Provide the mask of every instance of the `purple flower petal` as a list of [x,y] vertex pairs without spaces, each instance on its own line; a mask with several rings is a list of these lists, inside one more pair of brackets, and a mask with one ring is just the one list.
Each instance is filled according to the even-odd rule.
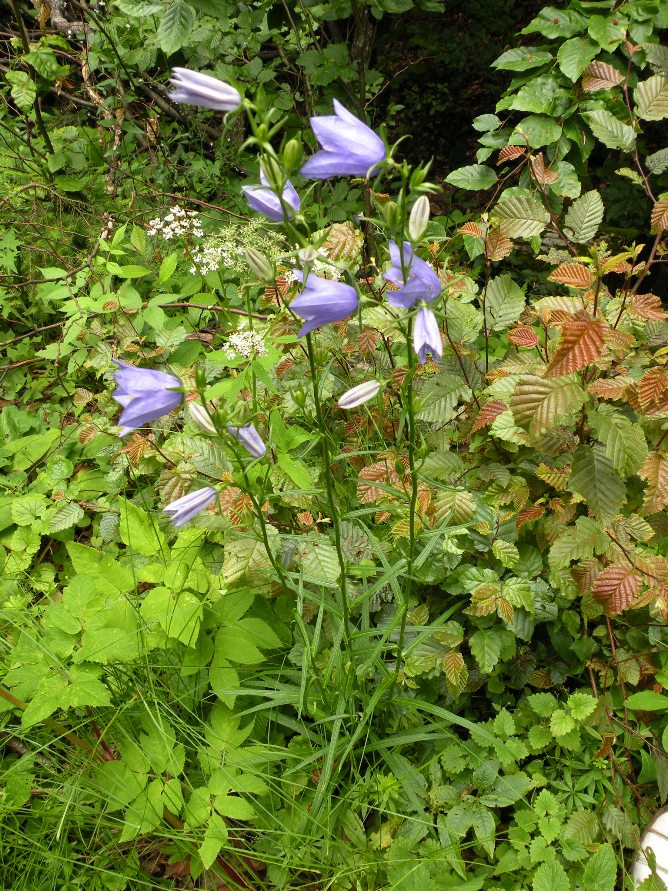
[[[390,242],[389,248],[392,265],[383,275],[384,279],[397,286],[399,290],[387,292],[388,301],[393,306],[409,308],[419,299],[430,302],[437,298],[440,294],[442,289],[441,283],[433,269],[426,262],[415,255],[409,242],[404,241],[401,251],[395,242]],[[403,252],[403,270],[401,263]]]
[[440,333],[434,313],[430,309],[423,307],[418,312],[415,319],[413,333],[413,346],[421,365],[426,362],[427,353],[431,352],[433,360],[437,362],[442,355],[442,345]]
[[182,385],[179,379],[168,373],[133,366],[118,360],[114,360],[119,367],[114,376],[118,387],[112,396],[125,408],[119,419],[119,424],[122,428],[119,435],[123,436],[147,423],[168,413],[180,405],[183,399],[183,394],[180,390]]
[[[242,191],[249,206],[257,212],[262,214],[274,222],[284,222],[283,208],[277,194],[269,187],[265,175],[261,174],[262,185],[251,185],[242,187]],[[295,212],[299,211],[301,202],[298,194],[289,180],[287,180],[282,195],[283,203]],[[293,214],[288,210],[288,217],[292,218]]]
[[208,486],[190,493],[178,499],[171,503],[163,509],[164,513],[170,515],[171,521],[175,527],[179,527],[183,525],[212,503],[217,496],[216,491]]
[[301,168],[301,174],[307,178],[324,179],[333,176],[366,176],[370,169],[383,161],[386,156],[386,149],[384,143],[373,130],[353,115],[335,99],[334,104],[335,116],[324,116],[311,118],[311,125],[318,141],[322,148]]
[[254,425],[250,424],[241,427],[227,426],[227,431],[242,444],[251,455],[256,458],[260,458],[266,453],[266,447]]
[[344,283],[320,278],[311,273],[306,279],[306,283],[303,290],[290,304],[290,308],[306,322],[299,331],[299,337],[306,335],[322,325],[340,321],[353,313],[357,308],[359,301],[357,293],[353,287]]

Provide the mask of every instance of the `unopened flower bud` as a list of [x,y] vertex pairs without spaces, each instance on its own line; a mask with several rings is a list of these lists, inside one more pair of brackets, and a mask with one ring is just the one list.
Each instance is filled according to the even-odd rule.
[[422,195],[417,200],[413,206],[410,214],[408,227],[410,236],[413,242],[419,242],[426,230],[429,222],[430,210],[429,200],[426,195]]
[[383,207],[383,211],[387,225],[390,229],[394,229],[398,228],[400,221],[400,209],[397,203],[393,201],[388,201]]
[[285,177],[278,163],[271,157],[265,156],[262,161],[261,165],[261,171],[270,187],[280,190],[284,184]]
[[275,277],[273,265],[270,262],[261,252],[253,248],[246,248],[245,253],[246,262],[254,274],[262,281],[273,281]]
[[287,171],[293,170],[299,165],[302,155],[302,144],[296,139],[290,139],[285,145],[282,152],[282,161],[285,168]]
[[191,418],[194,424],[203,432],[216,435],[217,430],[204,406],[197,402],[190,402],[188,407]]
[[380,389],[381,385],[377,380],[370,380],[354,387],[345,392],[338,400],[339,407],[343,409],[352,409],[362,404],[375,397]]
[[318,258],[318,253],[312,246],[308,245],[298,251],[298,256],[302,263],[306,264],[309,263],[314,263]]

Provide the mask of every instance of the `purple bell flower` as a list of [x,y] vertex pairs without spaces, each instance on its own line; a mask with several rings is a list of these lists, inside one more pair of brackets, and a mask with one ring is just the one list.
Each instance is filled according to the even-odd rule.
[[[290,303],[290,309],[306,321],[300,330],[299,335],[301,337],[326,324],[340,321],[356,311],[359,301],[356,290],[351,286],[341,282],[319,278],[312,273],[308,275],[303,291]],[[303,272],[294,272],[293,276],[303,282]]]
[[[279,197],[271,188],[263,172],[260,173],[261,185],[242,186],[242,191],[249,206],[254,210],[274,222],[285,222],[284,212]],[[288,219],[293,217],[292,211],[299,212],[301,202],[298,194],[289,180],[286,180],[282,195],[282,199],[287,208]]]
[[236,109],[241,103],[241,96],[235,88],[215,77],[199,73],[186,68],[176,67],[172,70],[171,83],[177,88],[169,94],[169,98],[176,103],[181,103],[204,107],[219,111],[226,112]]
[[387,297],[390,304],[396,307],[410,308],[419,298],[429,303],[440,295],[442,288],[439,278],[432,268],[425,261],[414,255],[413,248],[408,241],[403,241],[403,258],[406,275],[405,281],[402,266],[400,248],[392,240],[389,245],[390,257],[393,265],[382,275],[384,279],[399,287],[398,291],[387,291]]
[[173,526],[180,527],[190,520],[210,504],[212,503],[217,496],[216,491],[212,488],[206,487],[190,493],[174,501],[164,508],[163,512],[169,515]]
[[431,352],[433,360],[437,362],[442,355],[442,345],[440,333],[434,314],[430,309],[423,307],[418,312],[415,319],[413,333],[413,342],[414,350],[421,364],[425,364],[427,352]]
[[183,399],[183,394],[180,390],[182,385],[179,379],[168,373],[133,366],[118,360],[114,360],[120,369],[114,375],[118,388],[112,397],[124,407],[119,420],[121,437],[147,423],[167,414],[180,405]]
[[249,424],[241,427],[231,426],[226,427],[228,433],[240,442],[253,457],[260,458],[266,453],[266,446],[259,435],[254,425]]
[[322,149],[309,159],[301,169],[301,173],[305,178],[324,179],[335,176],[366,176],[370,169],[386,158],[386,147],[378,135],[370,128],[347,110],[341,103],[334,99],[335,116],[311,117],[311,126]]

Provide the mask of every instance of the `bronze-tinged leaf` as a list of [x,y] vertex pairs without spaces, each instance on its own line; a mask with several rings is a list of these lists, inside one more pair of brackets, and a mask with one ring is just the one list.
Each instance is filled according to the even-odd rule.
[[459,232],[464,235],[469,235],[475,237],[484,237],[484,230],[482,226],[476,223],[469,221],[464,224],[459,228]]
[[526,325],[520,325],[510,330],[507,334],[508,338],[512,344],[518,347],[529,348],[535,348],[538,344],[538,337],[534,329]]
[[334,223],[328,226],[326,240],[321,244],[321,249],[329,259],[335,261],[340,259],[349,260],[360,253],[363,241],[363,236],[359,229],[350,221],[339,223]]
[[668,198],[661,198],[653,207],[651,215],[651,229],[652,233],[658,233],[668,228]]
[[514,250],[514,244],[511,239],[501,233],[498,228],[492,228],[485,239],[485,254],[487,259],[493,261],[500,261],[509,255]]
[[612,379],[601,379],[594,382],[588,387],[589,392],[603,399],[610,400],[621,400],[626,398],[629,385],[628,379],[624,378],[616,378]]
[[662,510],[668,503],[668,456],[655,451],[649,453],[642,467],[638,472],[639,476],[647,481],[644,497],[644,513],[652,514]]
[[641,406],[644,410],[655,408],[660,404],[668,387],[668,370],[662,367],[655,366],[647,371],[639,381],[637,387],[638,398]]
[[471,432],[474,433],[493,422],[493,420],[509,408],[503,400],[492,400],[484,405],[479,412],[473,425]]
[[536,476],[558,491],[564,491],[571,472],[571,465],[567,465],[558,467],[551,467],[542,462],[537,468],[535,472]]
[[611,349],[621,351],[627,356],[629,349],[636,345],[636,338],[631,334],[618,328],[617,329],[609,327],[606,330],[606,345]]
[[580,594],[584,594],[591,591],[595,581],[603,568],[598,559],[592,557],[582,561],[571,568],[571,575],[577,584]]
[[366,328],[361,330],[357,338],[357,345],[361,353],[366,354],[373,353],[380,339],[380,332],[370,328]]
[[290,287],[291,281],[286,275],[279,275],[275,280],[273,287],[271,286],[265,288],[264,293],[265,304],[271,304],[280,305],[281,301],[280,298],[284,296],[288,293]]
[[516,526],[518,530],[525,524],[534,521],[544,515],[545,511],[544,507],[537,505],[532,505],[534,506],[527,507],[521,510],[518,514],[516,520]]
[[498,603],[501,598],[501,587],[499,583],[490,583],[488,584],[482,584],[475,588],[471,596],[471,604],[465,611],[471,615],[480,617],[491,614],[497,610]]
[[292,357],[288,356],[281,360],[276,367],[276,375],[280,378],[287,374],[294,365],[295,361]]
[[545,167],[543,152],[541,152],[531,160],[531,166],[532,172],[537,182],[542,185],[548,185],[555,182],[559,176],[556,172]]
[[468,671],[461,653],[455,650],[451,650],[443,656],[443,666],[447,681],[454,688],[461,691],[465,688],[468,677]]
[[141,458],[145,453],[151,444],[148,438],[139,433],[135,433],[125,447],[121,450],[121,454],[127,454],[130,462],[133,467],[137,467]]
[[652,321],[661,321],[667,318],[668,314],[663,308],[661,300],[657,295],[650,293],[645,293],[641,294],[634,294],[630,304],[627,308],[628,315],[633,318]]
[[547,668],[541,668],[533,671],[529,678],[527,683],[540,689],[548,689],[554,687],[554,682],[551,677],[550,670]]
[[566,262],[561,264],[549,275],[548,280],[560,283],[571,287],[580,288],[588,288],[594,283],[594,277],[589,267],[577,262]]
[[592,592],[594,597],[603,607],[606,614],[612,616],[617,615],[633,605],[641,588],[642,580],[640,575],[631,564],[615,563],[602,570],[595,580]]
[[576,297],[571,295],[553,295],[538,300],[534,304],[543,322],[552,326],[563,323],[567,318],[579,314],[585,310],[585,306],[580,295]]
[[98,427],[92,424],[81,427],[78,434],[78,438],[82,446],[86,445],[96,436],[99,431]]
[[380,455],[380,460],[364,468],[359,472],[358,479],[357,495],[363,503],[373,503],[387,497],[391,498],[393,493],[387,490],[401,488],[406,492],[408,484],[402,472],[401,476],[397,471],[397,466],[401,466],[407,470],[408,460],[406,456],[399,456],[392,454]]
[[583,74],[582,86],[585,92],[593,92],[604,89],[609,89],[621,83],[623,79],[622,74],[610,64],[597,60],[592,62],[584,69]]
[[584,368],[600,356],[605,344],[605,334],[606,328],[602,323],[592,319],[572,319],[564,323],[561,332],[561,339],[549,365],[545,373],[545,378],[553,378],[569,374]]
[[505,146],[500,151],[498,156],[497,165],[503,164],[508,161],[514,160],[525,155],[526,149],[521,146]]

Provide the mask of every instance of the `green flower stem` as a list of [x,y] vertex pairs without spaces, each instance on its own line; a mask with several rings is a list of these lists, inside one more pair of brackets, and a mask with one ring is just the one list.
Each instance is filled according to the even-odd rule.
[[347,590],[346,575],[346,567],[341,544],[340,517],[334,494],[331,471],[331,464],[327,429],[324,421],[318,389],[318,377],[311,334],[306,334],[307,348],[311,372],[312,386],[316,412],[316,417],[320,433],[321,444],[323,457],[325,482],[330,514],[334,531],[335,547],[340,568],[340,593],[342,613],[344,622],[344,636],[347,648],[350,653],[350,617]]

